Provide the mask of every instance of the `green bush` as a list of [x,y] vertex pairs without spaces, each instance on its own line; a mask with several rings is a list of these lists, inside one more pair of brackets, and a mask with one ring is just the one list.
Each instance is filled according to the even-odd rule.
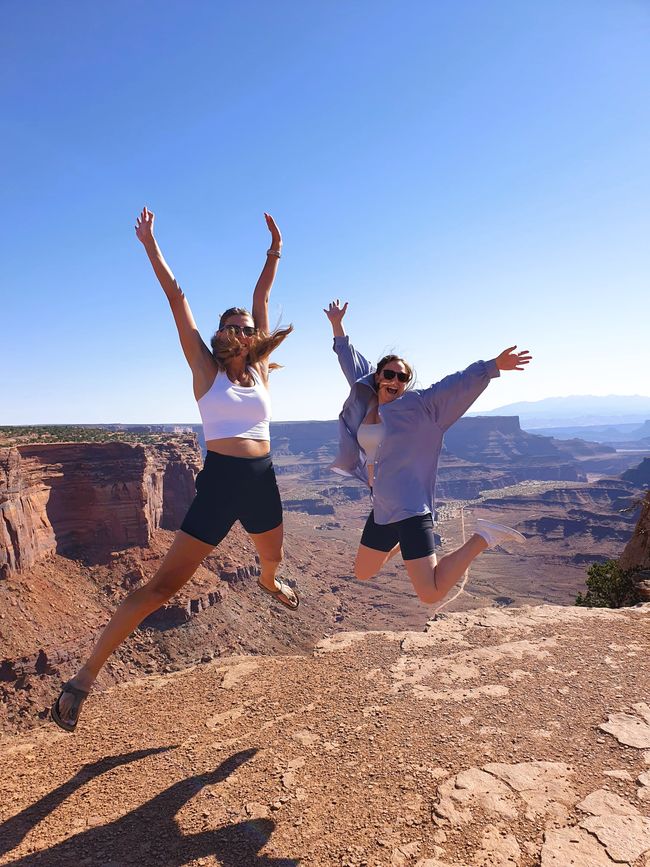
[[634,581],[634,576],[637,570],[623,571],[617,560],[608,560],[604,562],[592,564],[588,570],[588,576],[586,580],[587,591],[584,595],[578,594],[575,604],[579,606],[594,607],[619,608],[634,605],[641,601],[640,596]]

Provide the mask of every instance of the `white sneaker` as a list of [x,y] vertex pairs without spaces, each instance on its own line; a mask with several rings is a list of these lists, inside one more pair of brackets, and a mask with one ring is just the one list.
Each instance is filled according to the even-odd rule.
[[478,518],[476,524],[476,533],[484,538],[490,548],[503,544],[505,542],[515,542],[522,543],[526,541],[526,537],[516,530],[505,525]]

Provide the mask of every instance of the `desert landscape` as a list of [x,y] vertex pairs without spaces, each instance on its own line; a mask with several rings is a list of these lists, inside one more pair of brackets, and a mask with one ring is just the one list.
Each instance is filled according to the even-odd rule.
[[[2,428],[0,454],[3,521],[0,525],[0,682],[4,730],[14,731],[45,718],[51,694],[59,680],[69,675],[121,598],[155,572],[193,495],[194,478],[202,464],[203,443],[194,430],[177,426],[77,428]],[[104,687],[135,676],[175,670],[216,657],[245,653],[264,654],[309,652],[325,634],[360,629],[420,629],[433,613],[417,600],[398,556],[373,580],[362,583],[353,578],[353,558],[370,505],[365,486],[329,472],[336,442],[336,422],[298,422],[273,424],[274,457],[285,508],[286,560],[283,574],[300,590],[304,604],[292,617],[262,596],[254,579],[258,569],[252,545],[239,526],[205,562],[193,580],[122,647],[102,674]],[[470,532],[476,517],[490,517],[517,527],[527,538],[526,546],[488,551],[476,561],[462,593],[443,602],[445,613],[487,606],[501,607],[548,603],[570,606],[583,588],[588,565],[620,555],[633,532],[650,462],[601,444],[536,436],[522,431],[516,417],[464,418],[447,433],[439,475],[436,531],[442,552],[455,548]]]
[[[489,551],[474,563],[464,590],[431,611],[417,601],[398,556],[372,582],[357,582],[352,573],[353,556],[370,503],[363,485],[329,474],[336,433],[334,421],[274,424],[275,461],[285,506],[286,556],[284,575],[301,592],[301,608],[290,614],[257,591],[255,553],[243,530],[237,527],[178,596],[149,618],[107,663],[73,738],[55,729],[46,717],[60,682],[72,673],[121,598],[154,573],[193,494],[193,480],[202,462],[202,443],[191,428],[95,428],[91,435],[63,430],[3,429],[0,456],[3,522],[0,526],[0,609],[3,784],[1,864],[178,864],[465,867],[642,865],[650,846],[647,812],[650,760],[647,654],[650,604],[615,613],[572,606],[590,564],[625,555],[628,566],[650,567],[648,506],[642,511],[650,460],[596,442],[558,440],[522,432],[517,418],[464,419],[449,431],[440,467],[436,531],[442,552],[457,546],[479,515],[507,522],[526,535],[521,549]],[[159,835],[140,839],[142,821],[162,822]],[[109,804],[119,776],[120,802]]]

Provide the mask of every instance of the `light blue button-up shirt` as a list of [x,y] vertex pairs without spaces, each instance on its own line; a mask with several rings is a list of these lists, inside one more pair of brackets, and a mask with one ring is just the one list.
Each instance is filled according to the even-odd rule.
[[[378,411],[384,426],[384,434],[374,462],[373,504],[375,523],[386,524],[434,511],[435,481],[444,432],[465,413],[487,386],[491,378],[500,376],[495,360],[476,362],[463,371],[448,376],[428,388],[407,390],[400,398],[379,406]],[[334,338],[334,350],[351,389],[339,418],[339,453],[330,468],[339,474],[356,477],[368,484],[365,455],[359,446],[356,434],[377,394],[374,382],[374,366],[356,350],[347,336]]]

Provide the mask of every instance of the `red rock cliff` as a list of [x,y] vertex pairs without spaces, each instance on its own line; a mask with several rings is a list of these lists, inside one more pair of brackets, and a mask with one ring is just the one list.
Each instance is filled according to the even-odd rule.
[[56,550],[56,538],[47,514],[47,504],[49,496],[49,487],[43,482],[38,463],[33,461],[23,461],[18,448],[2,448],[0,452],[0,578],[6,578],[15,571],[22,571],[29,568],[41,558]]
[[59,443],[0,449],[0,579],[29,568],[46,555],[53,553],[99,560],[112,550],[147,545],[157,528],[174,529],[178,527],[194,493],[194,479],[201,466],[201,454],[195,436],[176,437],[165,444],[145,445],[120,442],[96,443]]
[[650,602],[650,491],[647,491],[642,507],[641,513],[633,535],[626,546],[620,559],[620,564],[623,569],[631,569],[638,568],[642,571],[638,576],[638,584],[642,599]]

